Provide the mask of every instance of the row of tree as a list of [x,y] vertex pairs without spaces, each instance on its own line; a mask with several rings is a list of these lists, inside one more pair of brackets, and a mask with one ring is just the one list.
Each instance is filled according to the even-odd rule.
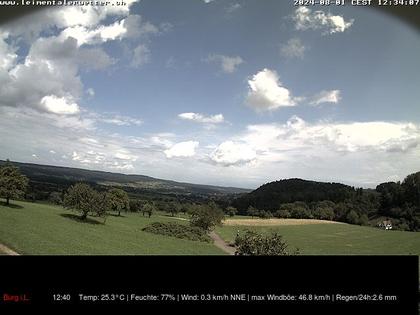
[[[85,220],[88,215],[105,218],[109,212],[113,212],[120,216],[122,211],[126,212],[130,210],[130,201],[128,195],[124,190],[116,188],[112,188],[106,191],[97,191],[89,185],[85,183],[77,183],[69,188],[64,197],[62,204],[65,208],[71,209],[80,212],[80,220]],[[153,203],[142,203],[141,210],[144,216],[146,214],[150,217],[155,210],[155,207]],[[60,200],[56,199],[57,203]]]
[[308,204],[302,201],[298,201],[291,203],[287,203],[280,205],[279,209],[275,211],[260,210],[252,206],[248,207],[246,214],[253,217],[266,218],[270,218],[274,217],[279,218],[313,219],[341,221],[353,224],[368,225],[369,221],[367,213],[363,209],[352,203],[347,202],[335,203],[326,199],[325,201],[315,202]]
[[392,219],[393,226],[401,230],[420,231],[420,172],[407,176],[402,183],[398,182],[389,182],[378,185],[375,190],[350,187],[345,185],[333,183],[323,183],[294,179],[278,181],[267,184],[250,193],[229,201],[230,205],[238,209],[239,214],[267,218],[273,217],[284,218],[300,218],[333,220],[362,225],[375,224],[379,221],[388,218]]

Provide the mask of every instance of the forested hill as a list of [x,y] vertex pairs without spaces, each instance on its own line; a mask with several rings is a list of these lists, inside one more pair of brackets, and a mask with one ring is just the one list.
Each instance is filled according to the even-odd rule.
[[[90,170],[84,169],[26,163],[10,162],[15,166],[19,167],[20,171],[30,179],[30,186],[38,195],[36,199],[44,199],[42,195],[46,198],[51,191],[61,191],[68,188],[71,185],[77,182],[87,182],[94,185],[107,186],[118,186],[128,191],[138,192],[139,191],[151,191],[161,193],[208,195],[217,195],[245,193],[251,190],[232,187],[224,187],[177,182],[168,180],[158,179],[152,177],[141,175],[128,175],[124,174]],[[0,166],[6,162],[0,160]]]
[[261,186],[257,189],[248,194],[242,196],[234,201],[234,205],[238,210],[243,211],[247,209],[250,205],[256,208],[274,211],[278,209],[281,204],[299,201],[310,202],[328,200],[335,202],[340,202],[348,199],[357,192],[353,187],[338,183],[330,183],[311,181],[301,179],[293,178],[268,183]]

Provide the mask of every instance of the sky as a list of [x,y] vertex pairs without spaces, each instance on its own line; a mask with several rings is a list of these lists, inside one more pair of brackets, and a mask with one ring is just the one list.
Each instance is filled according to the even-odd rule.
[[366,7],[338,6],[293,6],[293,1],[255,0],[125,0],[125,5],[94,6],[75,6],[48,8],[0,26],[0,159],[135,174],[192,183],[253,188],[274,180],[294,178],[344,183],[359,187],[374,187],[381,182],[402,180],[409,174],[420,170],[420,33],[396,18]]

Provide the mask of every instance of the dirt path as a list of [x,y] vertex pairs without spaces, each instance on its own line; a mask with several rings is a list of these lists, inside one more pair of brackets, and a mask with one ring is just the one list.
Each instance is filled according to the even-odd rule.
[[6,255],[18,256],[19,254],[6,246],[2,244],[0,244],[0,253],[4,253]]
[[214,243],[214,245],[230,255],[234,255],[235,251],[235,248],[228,245],[218,234],[213,231],[208,235],[213,239]]

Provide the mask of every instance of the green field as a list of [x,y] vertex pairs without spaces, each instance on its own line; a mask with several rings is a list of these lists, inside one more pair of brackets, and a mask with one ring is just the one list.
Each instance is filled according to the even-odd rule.
[[[188,220],[182,220],[158,213],[150,218],[144,217],[140,214],[130,213],[124,213],[122,217],[109,216],[105,225],[101,224],[101,219],[96,220],[91,218],[86,223],[78,221],[74,213],[60,207],[37,203],[30,203],[13,201],[12,207],[7,207],[0,203],[0,242],[21,254],[81,254],[91,255],[101,254],[132,255],[142,254],[151,255],[169,255],[174,254],[189,255],[226,254],[213,245],[202,242],[183,240],[171,237],[147,233],[142,231],[143,227],[152,222],[161,222],[176,221],[182,224],[187,224]],[[266,233],[272,230],[277,230],[282,235],[292,248],[298,247],[301,254],[317,255],[326,254],[420,254],[420,234],[415,232],[386,231],[375,228],[358,226],[346,224],[313,224],[311,225],[289,225],[272,227],[254,226],[248,228]],[[245,226],[224,226],[216,229],[219,235],[228,242],[232,242],[238,230],[244,230]]]
[[394,231],[387,231],[376,228],[345,224],[312,224],[310,225],[291,225],[274,227],[262,226],[244,227],[246,226],[224,226],[216,229],[217,233],[227,242],[232,242],[234,239],[238,230],[242,231],[247,228],[253,230],[265,233],[272,231],[278,231],[284,238],[291,248],[299,248],[299,253],[310,255],[335,254],[339,255],[364,254],[392,254],[409,254],[420,255],[420,233],[416,232]]
[[109,216],[105,224],[93,224],[98,221],[93,219],[88,223],[79,222],[72,217],[73,213],[62,208],[43,204],[20,202],[13,201],[13,204],[19,207],[7,207],[0,204],[0,242],[21,254],[102,254],[129,255],[144,254],[148,255],[173,254],[189,255],[220,254],[225,254],[212,244],[185,240],[143,232],[141,229],[151,222],[159,221],[164,222],[174,219],[158,216],[153,216],[149,219],[140,214],[124,213],[122,217]]

